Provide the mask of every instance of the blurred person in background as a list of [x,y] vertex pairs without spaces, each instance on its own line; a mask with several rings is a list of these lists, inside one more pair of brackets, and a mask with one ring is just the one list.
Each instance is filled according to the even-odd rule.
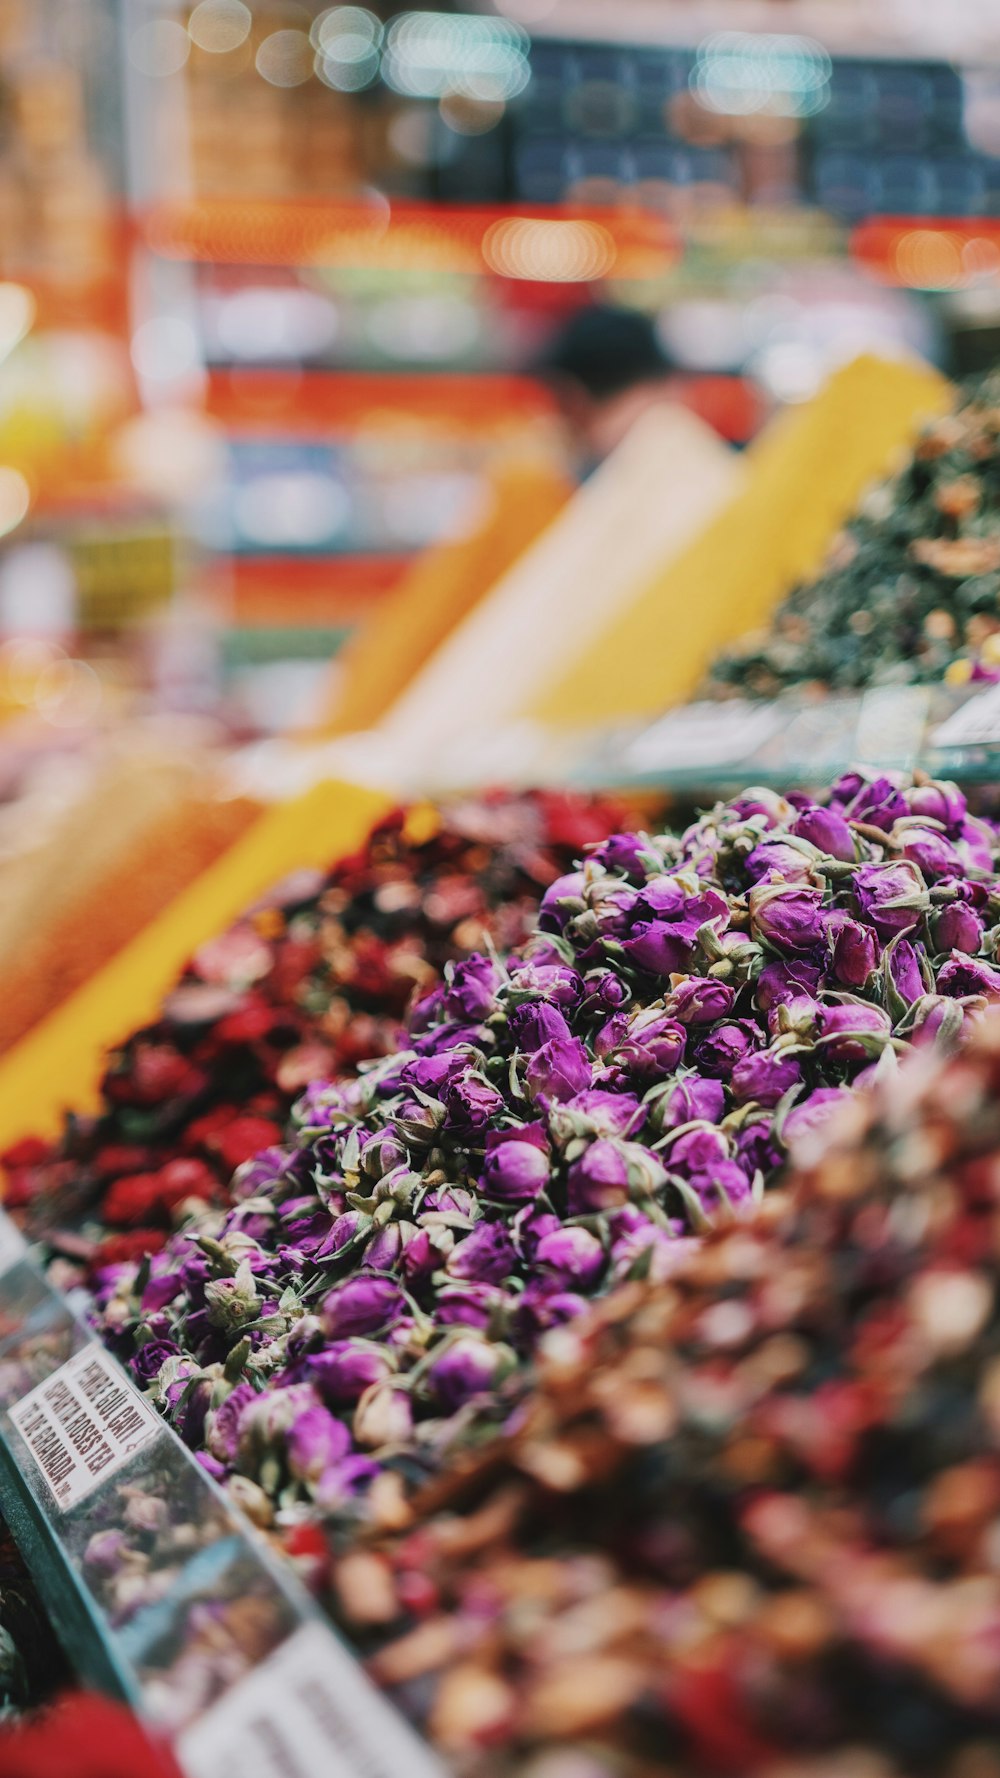
[[619,444],[637,418],[651,406],[673,400],[674,367],[660,343],[654,322],[635,310],[594,303],[573,313],[556,331],[530,369],[552,392],[562,425],[564,462],[561,466],[542,450],[526,458],[503,457],[490,472],[484,501],[467,532],[426,552],[347,646],[336,664],[327,707],[317,727],[322,735],[341,735],[374,727],[439,646],[564,508],[575,483],[585,480]]
[[654,320],[636,310],[605,304],[594,304],[576,311],[554,335],[536,362],[535,372],[548,384],[556,400],[567,437],[567,449],[575,475],[584,480],[622,441],[638,417],[650,407],[672,401],[675,366],[662,347]]

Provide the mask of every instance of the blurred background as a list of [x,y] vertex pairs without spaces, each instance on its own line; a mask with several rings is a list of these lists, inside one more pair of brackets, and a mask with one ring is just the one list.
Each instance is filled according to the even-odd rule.
[[991,0],[945,8],[920,0],[522,0],[429,9],[232,0],[0,0],[0,780],[127,714],[172,713],[240,739],[309,727],[332,705],[340,649],[389,599],[422,551],[476,530],[497,467],[530,460],[542,474],[582,473],[539,355],[569,316],[599,299],[650,318],[679,399],[741,448],[777,405],[807,401],[833,367],[863,350],[923,354],[954,376],[992,362],[1000,323],[1000,48]]

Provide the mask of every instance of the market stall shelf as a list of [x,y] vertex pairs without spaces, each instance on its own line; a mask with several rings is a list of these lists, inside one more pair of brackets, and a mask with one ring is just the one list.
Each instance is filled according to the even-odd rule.
[[13,1224],[0,1212],[0,1500],[80,1678],[128,1702],[155,1735],[169,1743],[186,1778],[202,1778],[237,1767],[246,1778],[271,1778],[298,1770],[382,1778],[404,1771],[416,1778],[439,1778],[434,1756],[373,1687],[293,1575],[273,1554],[42,1275]]

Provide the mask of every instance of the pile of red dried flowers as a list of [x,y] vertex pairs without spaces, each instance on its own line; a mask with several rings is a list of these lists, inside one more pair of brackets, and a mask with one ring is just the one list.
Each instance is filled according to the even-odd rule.
[[494,1442],[454,1453],[450,1470],[410,1505],[386,1493],[384,1527],[344,1551],[335,1570],[337,1609],[351,1636],[368,1647],[373,1672],[471,1778],[645,1778],[652,1772],[815,1778],[997,1778],[1000,1751],[1000,1018],[992,1014],[968,1051],[946,1064],[925,1056],[855,1100],[812,1144],[788,1190],[768,1197],[755,1220],[711,1234],[665,1285],[629,1284],[582,1320],[548,1335],[537,1385]]

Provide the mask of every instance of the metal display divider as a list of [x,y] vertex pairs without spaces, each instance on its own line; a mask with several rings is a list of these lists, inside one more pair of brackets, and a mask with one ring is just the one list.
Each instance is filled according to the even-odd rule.
[[154,1736],[166,1741],[186,1778],[212,1778],[229,1771],[251,1778],[443,1778],[438,1759],[364,1673],[297,1578],[220,1489],[41,1271],[11,1219],[0,1210],[0,1504],[75,1670],[86,1683],[128,1702]]

